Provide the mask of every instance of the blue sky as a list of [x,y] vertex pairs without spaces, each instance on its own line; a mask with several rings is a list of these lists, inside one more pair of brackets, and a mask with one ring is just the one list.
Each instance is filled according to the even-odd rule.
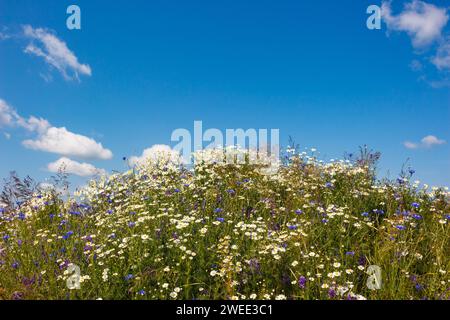
[[[0,111],[0,177],[5,177],[11,169],[22,175],[29,174],[42,182],[51,175],[48,165],[63,157],[109,171],[126,169],[122,157],[138,156],[154,144],[174,145],[170,140],[172,131],[178,128],[193,130],[193,120],[202,120],[204,128],[280,128],[280,143],[287,145],[289,135],[303,148],[318,148],[323,159],[339,158],[365,144],[381,152],[380,175],[396,178],[405,161],[416,170],[416,178],[432,185],[450,185],[450,87],[449,70],[450,40],[449,3],[445,1],[394,1],[384,4],[382,30],[368,30],[366,8],[371,4],[382,5],[381,1],[245,1],[124,1],[0,0],[0,98],[5,106]],[[81,30],[68,30],[66,9],[71,3],[81,7]],[[66,145],[55,148],[44,146],[46,139],[73,139],[79,142],[80,147]],[[45,41],[65,44],[67,51],[46,51]],[[32,126],[29,116],[35,116],[44,127]],[[7,124],[5,113],[15,109],[15,115]],[[88,178],[74,178],[77,184]]]

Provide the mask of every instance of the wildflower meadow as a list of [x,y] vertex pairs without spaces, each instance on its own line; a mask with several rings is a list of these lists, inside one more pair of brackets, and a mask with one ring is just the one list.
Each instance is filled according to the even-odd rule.
[[[19,180],[3,194],[4,204],[0,213],[0,299],[282,299],[450,299],[450,217],[449,192],[444,188],[431,188],[414,180],[414,171],[407,169],[396,180],[378,179],[376,173],[376,165],[379,155],[362,150],[360,155],[338,160],[324,162],[312,153],[299,152],[293,148],[287,150],[277,165],[252,159],[249,152],[236,151],[230,161],[226,149],[202,150],[192,166],[185,166],[163,155],[133,167],[129,171],[96,178],[75,192],[68,193],[65,184],[50,187],[31,186],[31,182]],[[370,272],[375,265],[378,272],[375,276]]]

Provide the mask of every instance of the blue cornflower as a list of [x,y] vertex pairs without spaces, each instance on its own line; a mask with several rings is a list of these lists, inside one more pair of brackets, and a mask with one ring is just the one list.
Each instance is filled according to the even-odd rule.
[[292,230],[296,230],[298,227],[295,225],[291,225],[287,227]]
[[11,267],[12,265],[12,268],[17,269],[19,267],[19,263],[17,262],[13,262],[15,263],[12,263]]
[[128,225],[130,227],[134,227],[135,226],[135,222],[129,222]]
[[68,231],[63,237],[64,240],[67,240],[72,234],[73,236],[73,231]]
[[214,211],[214,213],[219,213],[223,211],[224,210],[220,208],[216,208]]
[[360,214],[364,217],[368,217],[369,215],[369,213],[368,212],[364,212]]
[[298,214],[302,214],[304,212],[302,210],[298,209],[294,211],[296,212],[294,213]]
[[418,214],[413,214],[412,217],[417,220],[421,220],[422,218],[422,216]]
[[419,208],[420,206],[420,204],[415,202],[413,202],[412,205],[414,208]]
[[109,209],[108,211],[107,209],[107,214],[112,214],[113,212],[113,210]]
[[219,217],[215,219],[220,222],[224,222],[225,219],[221,217]]
[[333,186],[334,185],[330,182],[327,182],[325,185],[326,188],[332,188]]
[[90,206],[86,204],[79,204],[79,208],[80,207],[87,210],[90,209]]
[[3,238],[4,241],[8,241],[10,238],[10,236],[8,235],[4,235]]
[[345,255],[354,256],[355,252],[353,251],[349,251],[345,253],[347,254]]
[[129,274],[125,276],[125,280],[128,281],[132,279],[133,278],[133,274]]
[[182,192],[181,191],[181,190],[177,188],[173,191],[176,193]]
[[322,219],[322,223],[326,224],[326,222],[327,224],[329,220],[327,219]]
[[69,214],[79,216],[81,215],[81,212],[77,211],[69,211]]
[[24,213],[22,212],[21,211],[18,215],[18,219],[23,221],[23,219],[24,221],[26,217]]
[[396,225],[398,226],[394,226],[399,230],[404,230],[407,228],[405,226],[401,225]]

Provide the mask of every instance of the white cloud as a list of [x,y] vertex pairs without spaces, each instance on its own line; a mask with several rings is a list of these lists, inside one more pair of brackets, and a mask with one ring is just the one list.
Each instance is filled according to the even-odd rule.
[[439,139],[435,136],[431,135],[428,135],[421,140],[422,145],[426,147],[431,147],[435,145],[441,145],[446,143],[446,141],[441,139]]
[[72,51],[67,47],[66,43],[58,38],[47,30],[42,28],[34,28],[29,25],[23,26],[24,35],[33,41],[25,47],[25,53],[31,54],[42,58],[50,65],[58,70],[63,76],[67,80],[79,79],[79,74],[91,76],[92,72],[90,66],[86,64],[82,64],[78,62],[78,59]]
[[437,50],[437,51],[436,55],[432,58],[432,62],[439,70],[450,69],[450,37],[447,37],[440,45]]
[[396,31],[404,31],[409,35],[415,48],[422,48],[429,45],[435,41],[441,38],[442,31],[449,18],[446,8],[441,8],[431,4],[418,0],[414,0],[411,2],[405,4],[402,12],[396,15],[392,15],[391,2],[384,1],[382,4],[382,17],[387,25],[388,29]]
[[408,141],[404,142],[404,146],[409,149],[427,148],[431,148],[434,146],[445,144],[447,142],[444,140],[440,139],[433,135],[428,135],[421,139],[422,140],[418,143]]
[[30,149],[54,153],[64,156],[73,156],[88,159],[100,159],[104,160],[111,159],[113,155],[111,151],[103,147],[101,143],[96,142],[94,139],[68,131],[65,127],[54,127],[45,119],[31,116],[27,119],[22,117],[2,99],[0,99],[0,127],[21,127],[32,133],[36,134],[36,138],[26,140],[22,142],[24,146]]
[[49,122],[45,119],[41,118],[37,118],[33,116],[31,116],[27,119],[23,119],[25,118],[19,117],[17,119],[17,125],[24,128],[29,131],[34,132],[41,134],[45,133],[51,126]]
[[48,164],[47,169],[51,172],[57,173],[61,171],[66,173],[71,174],[77,175],[83,177],[87,177],[97,175],[102,175],[106,174],[105,170],[97,168],[91,164],[87,163],[80,163],[65,157],[62,157],[56,161]]
[[175,151],[169,145],[156,144],[151,147],[144,150],[141,156],[136,156],[130,157],[129,161],[131,165],[140,165],[144,164],[149,161],[152,162],[156,162],[161,159],[167,160],[173,163],[181,163],[181,158],[179,152]]
[[15,110],[7,104],[4,100],[0,99],[0,127],[12,126],[18,117],[18,116]]
[[409,141],[405,141],[404,144],[405,147],[409,149],[417,149],[419,147],[417,143],[414,143]]
[[12,137],[11,136],[9,133],[5,132],[3,133],[5,138],[8,140]]
[[44,151],[58,154],[66,156],[74,156],[89,159],[100,159],[104,160],[111,159],[113,155],[111,151],[103,147],[101,143],[99,143],[92,139],[85,136],[73,133],[69,131],[64,127],[59,128],[55,127],[50,127],[40,134],[37,140],[26,140],[22,142],[24,146],[30,149]]

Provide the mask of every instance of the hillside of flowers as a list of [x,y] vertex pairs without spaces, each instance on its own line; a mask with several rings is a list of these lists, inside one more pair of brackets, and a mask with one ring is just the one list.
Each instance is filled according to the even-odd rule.
[[[87,186],[68,196],[57,188],[37,188],[21,201],[0,208],[0,299],[450,299],[450,205],[448,189],[432,188],[414,181],[414,170],[406,170],[396,180],[376,179],[376,155],[362,151],[360,156],[345,160],[324,162],[310,154],[288,150],[279,164],[274,165],[245,153],[232,155],[232,162],[225,150],[204,150],[197,157],[194,166],[184,167],[169,157],[154,158],[127,171],[92,180]],[[369,265],[380,267],[381,275],[377,288],[369,286]],[[79,289],[67,285],[74,281],[79,281]]]

